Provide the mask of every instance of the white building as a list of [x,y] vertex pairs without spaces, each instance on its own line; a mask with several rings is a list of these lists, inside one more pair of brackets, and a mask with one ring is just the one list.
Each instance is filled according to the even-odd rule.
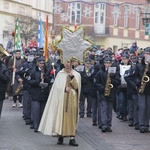
[[12,34],[10,33],[15,30],[9,31],[7,27],[8,26],[8,22],[12,22],[12,29],[15,29],[14,22],[15,19],[17,15],[19,15],[31,17],[34,19],[38,19],[38,16],[39,12],[41,13],[42,21],[45,22],[47,14],[49,17],[49,23],[52,24],[52,16],[53,18],[52,11],[53,1],[51,0],[0,0],[0,43],[1,43],[6,47],[7,42],[11,35]]

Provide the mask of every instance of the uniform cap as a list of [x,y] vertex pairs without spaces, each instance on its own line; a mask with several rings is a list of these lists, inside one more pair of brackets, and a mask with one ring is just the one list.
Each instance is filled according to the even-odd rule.
[[122,55],[122,59],[123,58],[129,59],[129,54],[125,53],[123,53]]
[[108,62],[112,62],[112,58],[110,56],[106,56],[104,59],[104,63]]

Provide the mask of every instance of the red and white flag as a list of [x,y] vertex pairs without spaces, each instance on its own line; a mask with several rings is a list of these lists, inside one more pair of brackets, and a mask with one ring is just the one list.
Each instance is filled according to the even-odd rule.
[[76,30],[77,29],[77,25],[78,21],[76,19],[75,22],[74,29]]

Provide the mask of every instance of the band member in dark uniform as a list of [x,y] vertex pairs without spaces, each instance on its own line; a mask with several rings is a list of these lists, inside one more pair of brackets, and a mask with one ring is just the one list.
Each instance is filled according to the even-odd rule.
[[137,61],[136,57],[135,59],[132,59],[131,67],[130,69],[125,71],[124,78],[127,83],[127,96],[129,100],[128,99],[129,112],[128,117],[129,115],[129,125],[130,127],[135,126],[136,131],[138,128],[139,130],[139,114],[138,99],[138,95],[136,85],[134,81],[136,79],[135,77],[135,73]]
[[141,62],[141,63],[138,64],[136,68],[136,77],[135,84],[137,85],[138,93],[138,97],[139,113],[139,122],[140,132],[143,133],[150,131],[149,130],[149,126],[150,110],[150,90],[149,92],[150,86],[150,54],[150,47],[146,47],[144,51],[144,56]]
[[120,76],[118,72],[114,73],[108,73],[108,68],[112,66],[112,58],[108,56],[109,57],[105,57],[104,61],[104,65],[105,67],[98,72],[95,77],[95,84],[97,88],[98,93],[99,91],[100,101],[101,116],[102,128],[102,132],[112,132],[111,126],[112,120],[113,101],[114,99],[112,89],[120,85]]
[[30,75],[30,79],[29,82],[31,86],[31,94],[33,105],[32,110],[33,118],[34,132],[37,132],[38,130],[39,125],[47,100],[49,93],[50,75],[51,77],[50,72],[45,66],[45,62],[44,57],[40,57],[37,59],[37,63],[36,66],[32,71]]
[[1,118],[1,114],[3,105],[3,101],[5,98],[5,94],[7,86],[7,82],[8,83],[10,79],[9,72],[5,65],[3,63],[1,59],[0,60],[0,116]]

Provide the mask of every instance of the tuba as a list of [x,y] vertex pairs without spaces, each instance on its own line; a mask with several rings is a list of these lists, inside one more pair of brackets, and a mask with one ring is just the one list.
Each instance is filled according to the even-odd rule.
[[149,65],[150,63],[147,63],[145,68],[144,73],[141,80],[141,85],[138,91],[140,92],[138,93],[142,94],[144,91],[145,87],[147,83],[147,81],[148,83],[150,79],[146,74],[147,70],[148,72]]
[[9,54],[0,44],[0,51],[4,56],[6,56],[4,55],[9,56]]
[[107,76],[106,83],[105,87],[104,96],[109,97],[110,95],[111,90],[113,87],[112,83],[111,85],[110,73],[108,73]]

